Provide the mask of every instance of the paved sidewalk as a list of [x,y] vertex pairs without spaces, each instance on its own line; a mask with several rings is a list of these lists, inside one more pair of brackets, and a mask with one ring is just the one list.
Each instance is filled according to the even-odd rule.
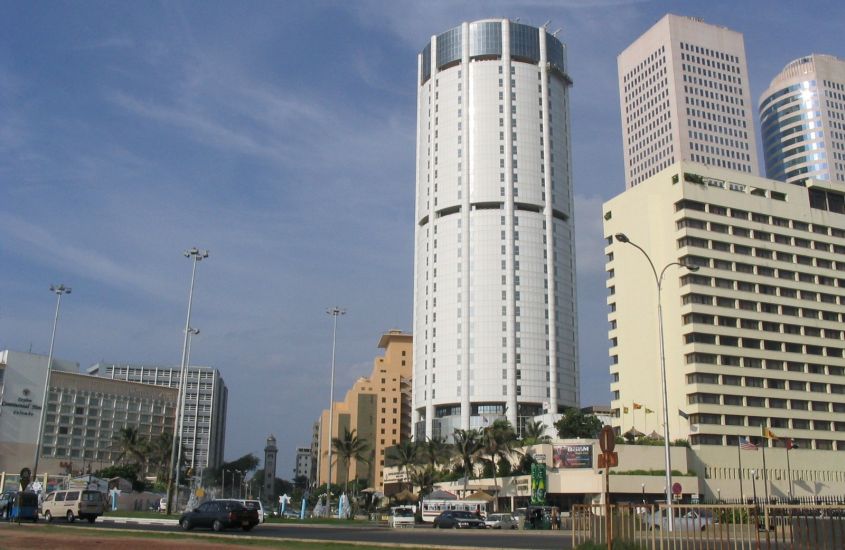
[[110,516],[101,516],[97,518],[97,523],[106,523],[132,525],[147,525],[178,526],[178,519],[160,518],[145,518]]

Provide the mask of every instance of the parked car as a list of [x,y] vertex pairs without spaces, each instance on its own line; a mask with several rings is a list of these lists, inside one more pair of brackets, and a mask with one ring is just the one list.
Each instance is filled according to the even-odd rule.
[[196,527],[208,527],[217,532],[227,528],[235,528],[239,527],[246,531],[250,530],[259,523],[258,511],[254,509],[248,509],[240,502],[236,500],[211,500],[203,503],[193,510],[180,515],[179,524],[183,530],[190,530]]
[[486,527],[494,529],[517,529],[518,525],[517,519],[511,513],[492,513],[494,514],[489,514],[485,520]]
[[74,522],[76,518],[85,519],[92,523],[104,513],[104,495],[98,491],[77,489],[55,491],[47,495],[41,504],[40,510],[46,521],[50,522],[54,518],[64,518],[69,522]]
[[[717,522],[712,514],[708,514],[706,510],[677,510],[673,523],[673,531],[704,531],[707,527],[712,526]],[[668,530],[669,527],[668,522],[669,518],[661,510],[652,515],[649,515],[647,521],[650,529],[657,530]]]
[[444,511],[435,518],[433,522],[434,528],[480,528],[482,529],[486,527],[484,521],[477,516],[467,511]]
[[398,506],[392,508],[388,521],[388,526],[393,528],[404,527],[414,527],[415,521],[414,508],[409,506]]
[[256,510],[258,513],[259,523],[263,523],[269,513],[265,511],[262,503],[258,500],[239,500],[240,503],[243,504],[245,508],[252,510]]
[[11,506],[18,491],[13,490],[9,490],[0,494],[0,518],[7,518],[11,510]]

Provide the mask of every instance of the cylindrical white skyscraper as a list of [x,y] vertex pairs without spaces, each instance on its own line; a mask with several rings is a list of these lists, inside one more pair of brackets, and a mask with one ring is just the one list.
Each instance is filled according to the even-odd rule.
[[506,20],[484,20],[461,25],[434,37],[418,56],[418,100],[415,253],[414,358],[414,439],[451,436],[455,428],[479,428],[505,417],[519,430],[526,418],[579,404],[578,386],[573,203],[571,176],[569,100],[564,45],[546,30]]

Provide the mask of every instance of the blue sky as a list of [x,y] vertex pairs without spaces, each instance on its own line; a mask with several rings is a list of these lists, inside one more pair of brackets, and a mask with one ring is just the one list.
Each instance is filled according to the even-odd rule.
[[338,329],[338,395],[371,369],[379,334],[391,328],[411,330],[416,54],[431,36],[467,20],[502,16],[561,30],[575,84],[571,92],[583,405],[609,402],[601,203],[624,190],[615,56],[666,12],[697,16],[744,33],[754,102],[786,62],[813,52],[845,56],[841,32],[845,4],[832,1],[778,2],[774,1],[622,2],[595,0],[456,2],[450,0],[329,2],[4,2],[0,3],[0,349],[47,351],[54,300],[47,286],[61,281],[75,290],[65,299],[56,344],[56,356],[78,361],[84,369],[98,360],[178,365],[191,265],[180,253],[191,245],[211,249],[211,258],[199,265],[193,324],[203,332],[194,341],[192,362],[219,367],[230,389],[226,458],[261,451],[266,434],[275,433],[280,445],[280,477],[290,477],[295,446],[309,443],[311,422],[327,404],[332,320],[324,311],[335,303],[348,309]]

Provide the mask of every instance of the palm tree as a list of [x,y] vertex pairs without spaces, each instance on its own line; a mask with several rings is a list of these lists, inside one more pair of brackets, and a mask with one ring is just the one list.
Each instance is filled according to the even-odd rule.
[[504,419],[498,419],[490,426],[482,431],[483,453],[489,458],[493,468],[493,474],[496,497],[494,501],[494,511],[498,511],[498,493],[497,470],[497,460],[508,460],[513,448],[513,443],[516,439],[514,430],[510,423]]
[[464,497],[466,497],[468,486],[468,479],[472,475],[475,463],[478,456],[482,449],[481,438],[481,433],[475,429],[461,430],[463,429],[456,429],[453,434],[453,451],[460,461],[464,471]]
[[369,443],[364,439],[357,437],[355,428],[350,431],[344,427],[344,433],[342,438],[332,438],[332,446],[334,451],[338,454],[338,458],[342,458],[346,466],[346,491],[348,494],[349,479],[352,462],[353,459],[364,462],[369,462],[369,456],[368,452],[370,448]]
[[148,441],[146,445],[146,450],[148,454],[148,461],[158,477],[166,481],[169,477],[168,471],[169,459],[173,442],[172,434],[164,432]]
[[387,449],[385,453],[386,464],[390,466],[398,466],[404,473],[406,479],[411,480],[411,469],[419,463],[420,451],[418,444],[409,440],[407,440]]
[[120,452],[116,460],[121,462],[125,457],[130,457],[140,466],[142,471],[146,472],[147,459],[146,456],[146,441],[141,438],[137,426],[127,426],[120,428],[115,436],[115,445],[119,448]]
[[446,462],[450,458],[451,450],[442,437],[428,437],[425,441],[420,444],[422,457],[425,461],[433,475],[436,470],[438,465]]
[[522,445],[527,446],[547,443],[551,443],[551,437],[545,434],[547,427],[542,421],[527,421],[523,429]]

